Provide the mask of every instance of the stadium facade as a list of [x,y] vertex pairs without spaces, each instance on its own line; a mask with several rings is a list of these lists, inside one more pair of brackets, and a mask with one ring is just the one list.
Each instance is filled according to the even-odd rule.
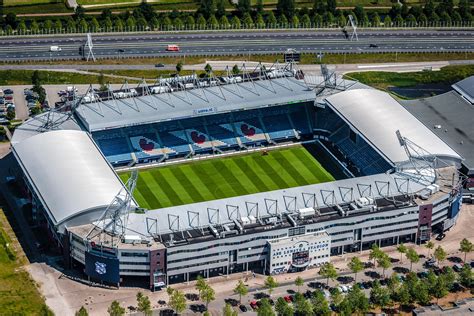
[[[199,275],[207,277],[244,271],[275,274],[315,267],[330,260],[330,256],[367,249],[374,243],[384,246],[405,242],[422,243],[430,239],[433,232],[447,230],[455,224],[462,203],[463,157],[449,142],[443,140],[387,93],[375,90],[356,82],[308,76],[290,67],[285,67],[220,78],[197,79],[193,76],[171,80],[162,80],[150,87],[143,85],[133,89],[126,87],[119,91],[97,92],[91,90],[81,98],[71,100],[73,111],[47,113],[29,120],[16,130],[12,143],[13,153],[22,171],[22,177],[30,193],[35,217],[49,232],[52,240],[62,251],[67,265],[79,267],[91,279],[116,284],[131,278],[140,278],[153,289],[172,283],[195,279]],[[274,147],[281,143],[309,142],[320,160],[327,163],[337,181],[310,185],[153,210],[142,210],[132,196],[136,174],[124,185],[113,168],[153,162],[158,164],[164,161],[237,151],[255,147]]]

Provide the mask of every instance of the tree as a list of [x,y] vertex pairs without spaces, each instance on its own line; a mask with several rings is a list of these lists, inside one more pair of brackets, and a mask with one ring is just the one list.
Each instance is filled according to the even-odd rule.
[[121,304],[118,301],[114,300],[109,307],[108,310],[107,310],[110,316],[121,316],[125,315],[125,308],[119,305]]
[[400,14],[396,16],[394,20],[395,25],[398,26],[403,26],[404,22],[404,19],[403,18]]
[[391,263],[390,257],[388,255],[384,254],[384,255],[377,259],[378,266],[382,268],[383,270],[383,277],[385,277],[385,270],[391,267],[392,264]]
[[206,67],[205,65],[204,69],[207,75],[209,75],[212,71],[212,66],[210,64],[206,64]]
[[134,17],[132,16],[130,16],[126,21],[126,25],[128,30],[134,30],[136,26],[136,21]]
[[419,256],[417,252],[412,248],[409,248],[406,252],[406,254],[405,254],[407,258],[410,262],[410,271],[412,270],[412,266],[414,262],[415,263],[419,262]]
[[354,282],[357,282],[357,273],[363,271],[364,267],[364,265],[362,261],[357,257],[353,257],[349,263],[348,262],[348,267],[354,274]]
[[263,0],[257,0],[257,2],[255,8],[257,13],[259,14],[263,14],[264,11]]
[[313,312],[315,315],[322,316],[327,316],[331,315],[331,310],[330,310],[328,302],[325,297],[322,291],[315,291],[311,299],[312,306]]
[[438,262],[438,265],[443,261],[446,259],[447,255],[444,249],[440,246],[438,246],[435,250],[433,254],[435,258]]
[[435,246],[433,242],[431,241],[429,241],[423,246],[428,249],[428,253],[427,258],[431,257],[430,256],[430,253],[431,251],[434,247]]
[[390,294],[390,290],[388,288],[384,287],[381,286],[379,281],[375,279],[375,281],[372,288],[370,292],[370,301],[373,305],[378,306],[383,310],[383,308],[389,305],[391,300]]
[[213,29],[217,28],[219,24],[217,18],[216,19],[215,15],[211,15],[208,20],[207,22]]
[[266,17],[267,23],[267,25],[271,26],[269,27],[274,27],[276,25],[277,21],[277,20],[273,12],[274,11],[269,11],[267,14],[267,19]]
[[319,274],[327,279],[327,286],[329,282],[329,279],[333,280],[337,278],[337,272],[333,264],[328,262],[327,262],[320,268],[319,273]]
[[182,71],[183,65],[183,64],[181,61],[177,63],[176,66],[176,70],[178,74]]
[[300,293],[296,293],[295,296],[294,301],[294,305],[295,311],[297,315],[312,315],[313,313],[312,306],[308,300]]
[[396,294],[396,301],[401,305],[399,306],[404,306],[408,305],[411,299],[409,289],[406,284],[403,284],[399,289],[397,293]]
[[226,303],[223,309],[223,311],[222,315],[225,316],[236,316],[239,314],[234,310],[230,304]]
[[7,13],[4,20],[6,25],[9,25],[13,28],[11,29],[16,29],[18,24],[18,20],[16,14],[12,12],[8,12],[10,13]]
[[178,314],[182,312],[186,309],[186,300],[185,296],[183,292],[178,290],[172,290],[171,293],[168,305]]
[[198,12],[202,14],[207,18],[209,18],[211,15],[215,13],[216,9],[216,5],[215,0],[200,0],[199,3],[199,7]]
[[142,294],[144,293],[138,292],[136,296],[137,302],[137,310],[141,312],[145,315],[147,316],[151,316],[152,314],[151,303],[148,297]]
[[448,289],[444,278],[440,277],[438,277],[436,283],[436,284],[432,290],[433,290],[433,295],[437,300],[437,304],[439,300],[439,299],[447,295],[448,293]]
[[464,287],[468,288],[472,287],[473,283],[473,275],[472,270],[469,264],[464,264],[459,274],[459,281]]
[[272,295],[271,294],[275,288],[279,286],[278,282],[271,276],[268,276],[265,280],[264,285],[264,289],[265,287],[268,291],[270,295]]
[[446,287],[449,291],[452,290],[454,283],[456,280],[456,275],[454,271],[451,267],[448,266],[443,268],[443,272],[439,277],[443,278],[445,283]]
[[198,275],[195,286],[196,290],[199,292],[199,296],[201,296],[201,294],[208,286],[207,282],[206,281],[201,275]]
[[334,288],[330,290],[330,296],[332,304],[337,308],[342,302],[344,298],[341,292],[338,288]]
[[256,20],[256,24],[257,28],[264,28],[265,26],[265,22],[262,15],[259,13],[257,13]]
[[202,291],[201,295],[201,299],[204,303],[205,301],[206,309],[207,310],[209,303],[215,300],[215,292],[213,288],[211,286],[207,285],[205,289]]
[[276,302],[275,305],[275,310],[278,316],[292,316],[294,315],[294,311],[293,308],[283,297],[279,297]]
[[323,1],[324,0],[313,0],[313,12],[322,16],[323,15],[327,12],[326,7]]
[[354,286],[349,292],[346,297],[350,303],[353,309],[356,313],[365,314],[369,309],[369,301],[364,292],[358,286]]
[[243,15],[250,12],[251,8],[251,4],[250,0],[238,0],[237,6],[237,10]]
[[423,305],[428,305],[431,299],[431,297],[428,290],[428,285],[424,282],[419,281],[415,286],[414,291],[415,295],[414,297],[418,304]]
[[239,304],[241,304],[241,300],[242,296],[243,296],[247,295],[248,291],[248,287],[246,286],[242,280],[239,280],[236,286],[233,291],[234,291],[234,293],[239,295]]
[[231,20],[231,24],[234,29],[240,29],[241,27],[241,22],[240,20],[237,16],[233,16]]
[[124,27],[124,24],[121,18],[120,17],[116,17],[114,23],[114,27],[116,31],[122,31]]
[[295,285],[296,285],[298,289],[298,293],[300,293],[300,287],[304,285],[304,281],[302,277],[298,276],[295,280]]
[[397,246],[396,250],[397,248],[397,250],[400,254],[400,262],[403,263],[402,261],[402,257],[404,253],[405,254],[407,250],[407,247],[402,243],[401,243]]
[[63,27],[62,23],[60,19],[57,19],[54,24],[54,28],[56,32],[60,32],[61,31]]
[[224,15],[220,18],[219,22],[220,26],[225,29],[226,29],[230,27],[230,24],[227,17]]
[[369,254],[369,260],[373,260],[374,266],[375,264],[377,259],[381,257],[383,254],[383,252],[378,245],[374,243],[375,244],[372,244],[370,253]]
[[174,19],[173,24],[175,28],[175,29],[179,30],[183,29],[184,25],[183,21],[178,17]]
[[75,316],[87,316],[89,315],[87,310],[86,310],[84,306],[80,306],[82,307],[77,311],[76,310]]
[[44,21],[43,24],[43,29],[48,30],[52,29],[53,25],[52,21],[49,19],[48,19]]
[[18,25],[17,30],[21,32],[21,33],[25,33],[26,29],[27,29],[26,26],[25,21],[23,20],[21,20]]
[[188,28],[190,27],[194,28],[194,27],[196,23],[194,17],[192,15],[188,15],[186,18],[185,23]]
[[285,14],[288,16],[293,16],[295,13],[295,0],[278,0],[277,5],[277,11],[281,16],[281,14]]
[[108,90],[107,83],[106,85],[104,74],[101,72],[98,78],[98,82],[100,86],[100,91],[106,91]]
[[250,14],[251,13],[245,13],[243,17],[243,23],[246,29],[247,28],[253,28],[253,24],[254,24],[253,20]]
[[93,17],[90,22],[90,30],[93,32],[99,31],[100,27],[100,26],[96,18],[94,17]]
[[474,247],[473,243],[468,240],[468,239],[465,238],[461,240],[460,245],[459,251],[463,252],[464,254],[464,262],[466,262],[466,258],[468,253],[472,252],[474,248],[472,247]]
[[261,304],[259,307],[257,311],[257,315],[260,316],[274,316],[275,314],[268,300],[269,299],[264,298],[261,300]]
[[310,27],[311,21],[311,20],[308,14],[304,14],[301,19],[300,23],[301,23],[303,27],[308,28],[306,27]]
[[79,5],[75,8],[74,15],[74,19],[77,21],[84,18],[85,16],[85,9],[80,5]]
[[384,27],[388,27],[392,26],[392,20],[389,15],[386,15],[384,19]]
[[201,29],[205,28],[207,23],[206,20],[202,14],[200,14],[197,19],[197,22],[196,23],[200,29]]
[[217,0],[216,7],[216,16],[220,17],[225,16],[226,12],[225,7],[225,0]]
[[333,14],[336,14],[337,9],[337,5],[336,0],[327,0],[327,10]]

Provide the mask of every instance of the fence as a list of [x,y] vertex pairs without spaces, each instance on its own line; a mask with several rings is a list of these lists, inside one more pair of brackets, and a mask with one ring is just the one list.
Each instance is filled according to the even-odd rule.
[[[335,23],[330,24],[326,23],[317,24],[313,23],[306,24],[302,23],[295,25],[290,23],[286,24],[254,24],[248,25],[211,25],[184,25],[180,26],[166,25],[160,25],[155,27],[143,26],[116,28],[118,27],[104,28],[96,28],[92,27],[84,28],[39,29],[38,30],[24,29],[5,31],[7,30],[0,30],[0,36],[18,36],[41,35],[76,34],[91,33],[123,33],[140,32],[144,33],[163,32],[215,31],[239,31],[262,30],[332,30],[341,29],[341,26]],[[422,23],[412,22],[394,23],[390,26],[360,25],[359,30],[367,29],[378,30],[383,29],[387,30],[400,29],[453,29],[474,28],[474,21],[464,22],[432,22]]]

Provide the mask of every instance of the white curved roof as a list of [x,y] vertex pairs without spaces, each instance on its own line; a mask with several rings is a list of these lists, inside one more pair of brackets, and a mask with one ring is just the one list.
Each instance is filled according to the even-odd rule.
[[114,171],[105,159],[86,132],[71,130],[59,130],[38,134],[13,145],[13,151],[20,165],[36,193],[43,203],[54,225],[59,225],[80,215],[90,212],[99,212],[109,205],[115,196],[122,189],[123,184]]
[[407,138],[414,143],[434,155],[446,158],[453,158],[459,161],[462,159],[458,154],[439,138],[429,129],[412,115],[387,93],[373,89],[356,89],[338,93],[325,99],[333,109],[360,134],[377,150],[393,163],[397,163],[407,161],[408,157],[404,149],[400,144],[395,131],[400,130],[401,135]]

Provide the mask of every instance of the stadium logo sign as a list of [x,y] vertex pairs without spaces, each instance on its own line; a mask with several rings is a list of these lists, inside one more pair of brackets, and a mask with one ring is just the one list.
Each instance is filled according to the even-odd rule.
[[107,273],[106,266],[108,266],[104,263],[99,262],[95,262],[95,271],[100,275],[106,274]]

